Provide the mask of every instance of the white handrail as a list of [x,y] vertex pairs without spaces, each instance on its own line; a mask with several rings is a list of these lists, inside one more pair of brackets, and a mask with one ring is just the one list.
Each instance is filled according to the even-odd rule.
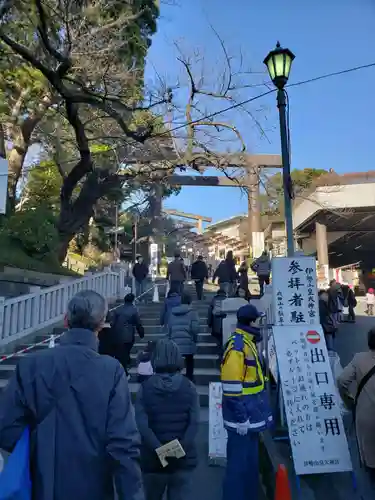
[[[1,363],[13,357],[30,351],[34,348],[48,343],[52,340],[54,341],[60,338],[63,334],[63,333],[55,335],[54,333],[41,341],[32,343],[28,345],[22,349],[7,355],[0,356],[0,363]],[[135,301],[139,300],[142,296],[150,292],[156,287],[164,286],[160,283],[154,283],[153,286],[135,298]],[[122,303],[110,308],[110,312],[122,306]],[[130,290],[130,287],[125,287],[121,292],[125,295],[127,291],[126,289]],[[54,288],[53,286],[49,288]],[[14,300],[13,298],[9,300]],[[64,310],[63,317],[65,313]],[[19,299],[19,297],[16,298]]]
[[110,302],[123,297],[126,289],[125,280],[125,272],[120,269],[118,273],[108,269],[98,273],[88,273],[81,278],[43,289],[38,289],[32,293],[9,299],[0,298],[0,347],[57,323],[63,320],[69,300],[78,292],[82,290],[94,290],[101,294]]

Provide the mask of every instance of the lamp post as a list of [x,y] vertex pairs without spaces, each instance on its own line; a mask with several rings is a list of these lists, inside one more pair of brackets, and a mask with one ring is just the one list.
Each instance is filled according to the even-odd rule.
[[271,80],[277,88],[277,104],[279,112],[283,173],[284,204],[285,214],[285,221],[287,241],[287,255],[290,257],[294,255],[294,242],[292,212],[292,185],[290,173],[290,159],[289,134],[286,113],[286,95],[284,88],[288,80],[292,64],[295,57],[293,53],[288,49],[283,49],[277,41],[276,48],[268,54],[264,61],[264,63],[267,67]]

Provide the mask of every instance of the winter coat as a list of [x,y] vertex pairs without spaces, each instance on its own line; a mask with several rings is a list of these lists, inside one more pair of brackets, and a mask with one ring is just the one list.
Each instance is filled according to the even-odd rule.
[[141,263],[136,263],[133,267],[133,275],[136,280],[136,281],[141,282],[148,277],[149,269],[147,265],[143,262]]
[[191,271],[191,279],[194,280],[201,280],[208,279],[208,270],[207,266],[204,261],[200,260],[198,260],[192,264]]
[[144,338],[144,329],[141,322],[137,308],[132,304],[125,304],[115,309],[111,319],[111,327],[110,342],[113,345],[117,345],[127,343],[134,343],[136,330],[140,337]]
[[135,500],[144,500],[141,473],[139,465],[140,439],[136,426],[126,378],[122,367],[115,359],[97,354],[97,339],[93,332],[82,329],[74,329],[64,333],[59,346],[30,354],[19,361],[15,373],[2,396],[0,408],[0,447],[8,451],[12,450],[27,424],[31,429],[31,470],[33,493],[33,500],[105,500],[114,498],[113,479],[119,497]]
[[336,330],[336,326],[331,313],[327,302],[321,299],[319,301],[319,309],[320,323],[325,334],[334,334]]
[[197,312],[193,310],[190,305],[182,304],[182,305],[172,308],[168,323],[168,330],[167,335],[169,339],[173,341],[178,345],[181,355],[188,355],[195,354],[196,350],[197,337],[199,332],[199,318]]
[[342,306],[344,302],[343,292],[340,284],[336,282],[336,284],[331,285],[328,290],[328,294],[329,298],[328,304],[329,308],[332,313],[336,313],[342,310]]
[[256,272],[257,276],[270,276],[271,270],[271,262],[268,256],[269,255],[261,255],[260,257],[255,260],[251,267]]
[[[356,411],[356,430],[360,455],[363,463],[368,467],[375,469],[375,421],[374,417],[375,409],[375,374],[369,380],[364,387],[358,400]],[[353,402],[353,398],[356,394],[357,388],[360,382],[365,375],[375,364],[375,352],[369,351],[355,354],[354,358],[343,370],[337,381],[340,394],[344,401],[350,409]]]
[[[197,465],[198,460],[195,440],[199,423],[199,405],[197,392],[195,386],[185,377],[179,373],[174,374],[154,374],[142,385],[137,394],[135,406],[135,413],[138,428],[142,438],[142,448],[141,452],[143,472],[153,472],[168,473],[177,470],[193,468]],[[172,459],[167,467],[163,468],[155,452],[158,447],[178,438],[187,456],[179,459]]]
[[167,325],[168,321],[170,316],[171,310],[175,307],[180,305],[181,303],[181,296],[174,292],[172,294],[165,299],[163,309],[162,307],[160,318],[160,326]]
[[170,281],[182,282],[185,281],[186,277],[186,269],[184,263],[184,262],[179,259],[175,259],[175,260],[171,262],[168,264],[167,275],[167,279],[170,279]]
[[214,282],[218,277],[219,284],[226,283],[233,283],[237,281],[237,272],[235,266],[235,261],[227,259],[221,262],[215,271],[213,278]]
[[248,269],[244,267],[240,267],[239,272],[239,286],[244,290],[248,290],[249,281],[248,274]]
[[218,338],[222,335],[222,324],[223,320],[226,316],[225,312],[219,315],[214,313],[216,304],[220,301],[220,303],[227,298],[225,292],[221,292],[219,291],[213,298],[208,311],[208,325],[211,330],[212,335]]
[[356,307],[357,303],[354,292],[353,291],[348,285],[343,285],[341,286],[343,297],[343,303],[345,307],[352,307],[352,308]]

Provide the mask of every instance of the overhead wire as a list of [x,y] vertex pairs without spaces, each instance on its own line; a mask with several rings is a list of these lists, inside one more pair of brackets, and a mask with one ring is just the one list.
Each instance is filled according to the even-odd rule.
[[[219,115],[255,101],[270,94],[274,93],[278,90],[275,88],[262,93],[253,97],[231,105],[218,111],[207,114],[189,122],[186,122],[175,127],[152,135],[150,138],[156,138],[171,134],[176,131],[184,128],[189,125],[193,125],[203,120],[207,120]],[[375,67],[375,62],[349,68],[321,75],[297,82],[287,84],[284,88],[292,88],[325,79],[346,74],[368,68]],[[29,169],[33,167],[32,164],[25,169]],[[288,116],[289,114],[289,98],[288,100]],[[263,86],[267,84],[259,84],[259,86]],[[289,116],[288,118],[288,124],[289,122]]]
[[[209,114],[203,115],[201,117],[177,126],[171,129],[152,135],[151,138],[158,137],[170,134],[175,131],[182,129],[189,125],[194,125],[200,121],[209,119],[242,106],[277,91],[276,88],[258,95]],[[362,65],[321,75],[297,82],[288,84],[284,87],[288,88],[295,87],[332,77],[350,73],[358,70],[367,69],[371,67],[375,67],[375,62]],[[259,84],[260,87],[266,84]]]

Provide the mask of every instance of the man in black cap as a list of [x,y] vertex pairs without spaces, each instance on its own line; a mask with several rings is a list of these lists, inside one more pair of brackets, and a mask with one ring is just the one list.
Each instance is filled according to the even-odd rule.
[[174,260],[168,264],[167,273],[166,279],[170,281],[170,287],[175,289],[179,291],[181,296],[183,292],[184,282],[186,279],[186,271],[183,260],[181,262],[181,259],[179,251],[176,251]]
[[237,328],[226,344],[221,367],[221,378],[223,395],[222,404],[223,422],[228,434],[227,449],[227,462],[226,473],[223,486],[223,500],[248,500],[248,488],[250,484],[253,500],[258,500],[257,489],[259,478],[258,449],[259,433],[269,427],[272,423],[272,416],[265,386],[265,380],[258,354],[256,345],[262,338],[260,329],[253,324],[262,315],[253,304],[248,304],[239,308],[237,312]]

